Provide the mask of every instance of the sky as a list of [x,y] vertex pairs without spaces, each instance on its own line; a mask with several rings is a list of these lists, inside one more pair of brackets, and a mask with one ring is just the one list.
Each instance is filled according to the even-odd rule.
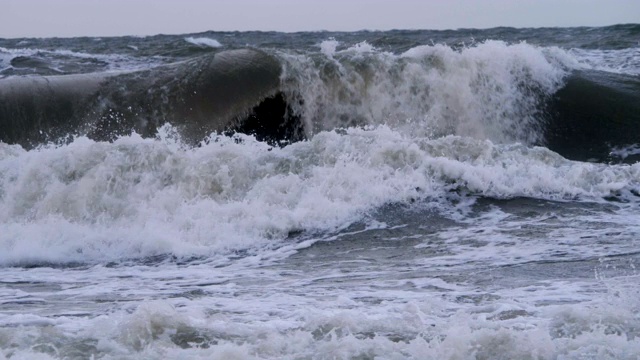
[[0,38],[33,37],[113,36],[128,35],[179,34],[208,31],[258,30],[286,32],[328,30],[337,31],[408,29],[435,29],[486,28],[500,26],[523,27],[602,26],[623,23],[640,23],[640,0],[172,0],[0,0]]

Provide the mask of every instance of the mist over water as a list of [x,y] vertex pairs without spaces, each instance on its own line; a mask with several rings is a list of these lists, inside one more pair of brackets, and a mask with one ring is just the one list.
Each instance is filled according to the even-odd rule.
[[[13,92],[7,85],[36,78],[80,74],[110,78],[110,87],[100,87],[101,105],[88,114],[112,114],[120,122],[86,117],[73,119],[84,125],[41,144],[0,141],[0,359],[162,358],[351,359],[635,359],[640,352],[637,260],[640,247],[640,166],[638,162],[638,76],[636,24],[596,29],[512,29],[335,33],[209,33],[139,38],[0,39],[0,96]],[[199,77],[180,73],[219,55],[231,59],[249,46],[256,59],[280,64],[279,86],[243,110],[224,131],[203,133],[196,139],[184,130],[189,118],[169,117],[147,134],[135,130],[145,108],[170,109]],[[150,86],[147,97],[126,98],[128,82],[130,78],[144,73]],[[91,126],[107,123],[118,135],[102,138]],[[0,111],[0,128],[13,121]],[[141,109],[121,109],[116,98]],[[246,69],[268,67],[248,60]],[[219,95],[232,84],[216,83]]]

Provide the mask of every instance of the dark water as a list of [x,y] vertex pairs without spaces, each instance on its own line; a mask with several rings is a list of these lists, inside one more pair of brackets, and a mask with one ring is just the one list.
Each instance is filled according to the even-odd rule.
[[637,359],[640,352],[638,266],[640,242],[640,24],[595,28],[512,29],[330,33],[213,32],[145,37],[42,39],[0,39],[0,359],[166,358],[282,359]]

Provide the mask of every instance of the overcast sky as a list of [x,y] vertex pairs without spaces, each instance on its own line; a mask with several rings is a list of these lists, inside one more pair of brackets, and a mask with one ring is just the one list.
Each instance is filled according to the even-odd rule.
[[173,34],[207,31],[252,30],[300,31],[331,30],[353,31],[358,30],[485,28],[499,26],[527,27],[560,26],[600,26],[621,23],[640,23],[640,0],[172,0],[0,0],[0,37],[45,37],[134,35]]

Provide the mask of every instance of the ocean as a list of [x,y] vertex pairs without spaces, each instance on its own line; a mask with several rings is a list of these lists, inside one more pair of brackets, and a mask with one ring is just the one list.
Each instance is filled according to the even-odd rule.
[[594,28],[486,29],[286,33],[270,32],[217,32],[139,37],[0,39],[0,359],[640,359],[640,86],[640,24]]

